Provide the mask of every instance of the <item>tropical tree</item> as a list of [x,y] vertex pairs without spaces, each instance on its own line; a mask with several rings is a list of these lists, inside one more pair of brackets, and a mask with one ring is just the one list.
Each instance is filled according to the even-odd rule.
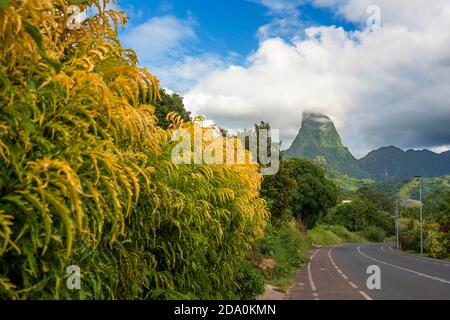
[[354,198],[351,203],[343,203],[338,205],[333,211],[331,215],[330,222],[336,224],[345,226],[348,230],[358,232],[370,227],[377,227],[387,234],[393,234],[395,230],[394,220],[390,215],[378,210],[378,209],[372,202],[358,198]]
[[174,112],[178,114],[182,120],[187,121],[191,121],[191,113],[188,111],[186,109],[183,102],[183,98],[179,95],[175,93],[168,94],[165,89],[160,89],[160,98],[154,101],[155,111],[154,113],[156,117],[158,126],[159,126],[167,130],[171,124],[167,117],[169,114]]
[[289,190],[297,187],[294,177],[290,176],[290,172],[285,167],[285,162],[281,162],[279,172],[275,175],[265,176],[262,183],[261,196],[267,201],[267,205],[271,213],[272,218],[281,220],[286,219],[292,219],[293,216],[291,200]]
[[378,211],[383,211],[389,213],[393,213],[395,208],[394,201],[387,195],[383,192],[377,191],[372,189],[368,187],[362,187],[357,190],[356,194],[359,198],[370,202],[377,207]]
[[267,200],[274,216],[281,216],[284,211],[288,210],[296,217],[298,221],[310,228],[314,227],[320,217],[324,216],[328,210],[336,205],[338,194],[337,187],[329,180],[325,178],[325,173],[321,167],[308,160],[298,159],[290,159],[282,162],[279,172],[272,177],[266,177],[263,182],[262,193],[263,197]]

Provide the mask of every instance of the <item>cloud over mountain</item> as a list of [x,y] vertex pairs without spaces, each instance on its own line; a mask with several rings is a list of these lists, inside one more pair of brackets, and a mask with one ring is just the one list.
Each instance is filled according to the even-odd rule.
[[[233,128],[248,127],[260,120],[271,121],[272,127],[281,129],[281,137],[287,142],[292,141],[299,128],[302,110],[314,110],[326,113],[336,124],[343,137],[344,142],[356,155],[361,156],[371,149],[393,144],[403,148],[418,147],[440,148],[450,144],[450,20],[450,2],[438,0],[427,2],[422,1],[382,0],[376,1],[381,10],[383,25],[381,29],[370,31],[364,28],[367,6],[375,1],[338,0],[312,0],[313,5],[330,8],[349,21],[361,24],[360,30],[350,31],[334,26],[308,27],[302,35],[288,40],[273,36],[261,41],[258,49],[249,56],[245,66],[232,66],[206,74],[186,95],[186,103],[197,113],[203,114],[226,127]],[[262,1],[271,10],[281,9],[285,1]]]

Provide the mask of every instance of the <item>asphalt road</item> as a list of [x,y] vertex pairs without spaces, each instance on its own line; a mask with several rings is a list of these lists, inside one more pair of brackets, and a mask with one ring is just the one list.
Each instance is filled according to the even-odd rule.
[[[322,247],[311,252],[311,261],[306,267],[296,273],[295,283],[286,296],[287,299],[296,300],[450,300],[450,262],[421,257],[396,251],[391,244],[347,244],[331,247]],[[378,266],[380,271],[380,289],[369,289],[367,283],[368,279],[372,274],[367,274],[368,266]]]

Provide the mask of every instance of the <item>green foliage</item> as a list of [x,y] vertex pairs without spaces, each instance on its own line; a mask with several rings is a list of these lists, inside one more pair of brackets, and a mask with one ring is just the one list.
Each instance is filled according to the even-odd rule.
[[265,290],[265,279],[261,271],[257,268],[249,261],[246,259],[244,259],[239,266],[240,273],[238,277],[239,287],[239,298],[246,300],[252,299],[263,294]]
[[338,191],[335,185],[330,181],[326,179],[323,169],[319,166],[308,160],[296,159],[291,159],[281,163],[279,172],[273,176],[269,176],[264,178],[261,194],[265,198],[274,217],[280,217],[290,211],[300,221],[309,228],[313,228],[319,219],[326,214],[328,210],[336,204],[338,195]]
[[390,181],[376,181],[369,186],[372,189],[376,191],[385,193],[388,197],[393,197],[398,195],[401,189],[405,184],[405,181],[392,181],[388,180]]
[[374,190],[366,186],[361,188],[357,190],[356,194],[359,198],[367,201],[372,203],[379,210],[388,213],[394,213],[395,207],[393,199],[389,197],[386,193]]
[[344,226],[349,230],[355,232],[361,231],[371,226],[375,226],[382,229],[386,233],[390,235],[394,233],[395,229],[394,219],[389,215],[383,212],[378,211],[376,206],[370,202],[359,198],[354,198],[351,203],[343,203],[338,205],[327,218],[326,221],[332,224],[336,224]]
[[369,241],[374,242],[383,242],[386,237],[386,233],[382,228],[375,226],[369,226],[360,232],[360,235]]
[[404,250],[411,251],[420,252],[420,231],[417,227],[416,229],[409,230],[402,233],[399,240],[401,249]]
[[167,130],[171,124],[169,120],[167,119],[167,115],[174,112],[178,114],[180,118],[184,121],[191,121],[191,116],[190,112],[186,110],[183,102],[183,98],[179,95],[175,93],[169,94],[163,89],[160,89],[160,99],[154,100],[155,111],[154,113],[156,117],[158,126],[159,126]]
[[314,159],[314,162],[321,166],[325,170],[327,179],[332,180],[342,193],[354,193],[360,188],[368,186],[371,186],[376,182],[370,179],[362,179],[356,178],[340,172],[335,169],[329,165],[324,157],[319,156]]
[[420,208],[419,206],[401,206],[399,209],[399,213],[400,217],[419,220],[420,210],[419,212]]
[[450,191],[449,191],[445,194],[446,195],[442,197],[442,201],[439,206],[439,211],[442,213],[450,213]]
[[[425,200],[424,211],[424,250],[432,257],[441,259],[448,257],[450,250],[450,192],[445,190],[441,190],[430,196]],[[420,234],[419,211],[419,206],[410,206],[408,207],[401,207],[400,212],[400,241],[402,249],[420,252]]]
[[425,243],[425,247],[427,251],[433,258],[443,259],[450,256],[450,232],[446,232],[437,224],[433,224],[428,227],[428,237]]
[[304,254],[310,249],[310,243],[306,237],[299,228],[292,217],[288,220],[280,221],[280,220],[267,224],[265,235],[263,239],[259,241],[255,247],[255,253],[257,257],[269,257],[274,259],[276,263],[275,270],[265,272],[266,278],[275,285],[279,284],[288,285],[292,280],[294,272],[306,261]]
[[12,0],[0,0],[0,10],[3,10],[11,1]]
[[295,177],[291,176],[290,171],[285,168],[285,163],[281,162],[280,169],[276,175],[264,177],[261,192],[262,197],[266,200],[269,209],[271,213],[272,218],[285,220],[284,219],[293,217],[291,202],[291,198],[288,190],[292,189],[297,187]]
[[[117,38],[117,27],[125,23],[126,17],[117,11],[107,10],[96,0],[82,1],[82,10],[87,3],[98,8],[98,13],[84,22],[84,27],[79,30],[66,29],[67,2],[44,0],[12,1],[0,14],[2,29],[0,36],[0,228],[0,299],[178,299],[182,298],[217,299],[238,297],[243,278],[240,267],[255,241],[261,238],[269,215],[264,202],[259,196],[261,180],[257,165],[174,165],[170,158],[174,143],[169,142],[172,131],[181,127],[191,129],[199,123],[184,123],[180,115],[168,114],[169,129],[165,130],[157,125],[152,104],[159,96],[158,80],[148,71],[137,66],[137,57],[132,50],[122,48]],[[81,269],[82,290],[70,291],[66,286],[66,267],[77,264]],[[204,129],[203,146],[208,148],[211,129]]]

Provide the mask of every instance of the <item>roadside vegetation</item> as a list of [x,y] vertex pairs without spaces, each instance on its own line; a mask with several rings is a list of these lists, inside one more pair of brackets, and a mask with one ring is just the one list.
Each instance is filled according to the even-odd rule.
[[254,264],[261,270],[266,282],[272,285],[278,290],[284,292],[293,284],[293,278],[295,271],[304,265],[307,261],[305,256],[307,252],[311,247],[310,241],[306,235],[293,218],[289,220],[279,221],[273,220],[267,225],[264,238],[256,244],[253,259]]
[[[125,23],[126,17],[120,12],[107,9],[97,0],[76,1],[83,8],[89,4],[97,13],[85,21],[81,30],[66,29],[67,7],[72,1],[27,0],[23,1],[3,1],[0,11],[2,30],[0,37],[0,171],[0,299],[235,299],[247,297],[254,286],[253,268],[246,268],[253,245],[263,237],[269,214],[264,201],[259,194],[262,178],[256,165],[174,165],[171,161],[171,133],[178,128],[190,129],[202,126],[201,119],[190,120],[189,115],[183,113],[180,98],[160,92],[158,78],[137,66],[138,58],[132,50],[122,48],[117,38],[117,28]],[[80,270],[82,290],[70,290],[66,284],[68,266],[77,266]],[[207,148],[212,141],[215,128],[203,128],[203,147]],[[244,147],[232,139],[236,152]],[[174,109],[182,114],[167,112]]]
[[264,238],[255,246],[254,261],[263,274],[266,281],[281,291],[286,291],[292,284],[295,271],[308,261],[304,254],[311,248],[311,240],[308,235],[307,228],[313,228],[317,223],[319,219],[326,215],[329,210],[335,206],[339,195],[337,189],[333,183],[326,178],[323,169],[311,161],[300,159],[291,159],[281,162],[280,170],[276,175],[264,177],[261,194],[266,201],[271,215],[271,220],[267,226]]
[[[443,259],[450,259],[450,190],[446,193],[437,195],[435,194],[425,198],[423,213],[424,218],[423,222],[424,226],[424,253],[434,258]],[[400,246],[402,250],[418,253],[421,251],[420,244],[420,234],[419,207],[416,203],[408,206],[402,206],[400,212]]]

